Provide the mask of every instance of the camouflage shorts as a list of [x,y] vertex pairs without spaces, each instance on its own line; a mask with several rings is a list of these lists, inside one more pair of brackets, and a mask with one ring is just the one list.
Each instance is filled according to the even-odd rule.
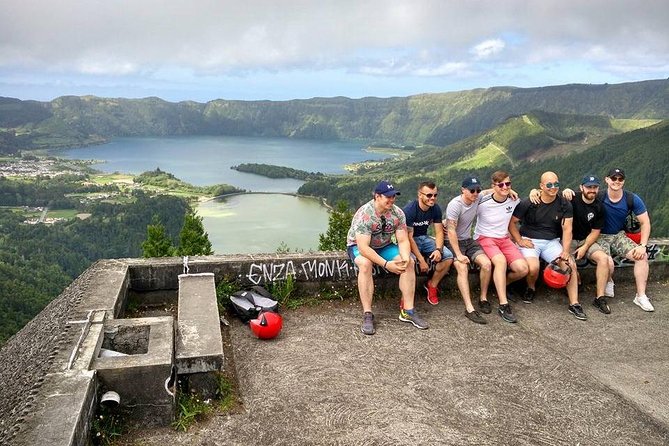
[[[600,251],[608,252],[608,249],[604,249],[597,241],[591,245],[588,249],[585,256],[586,258],[590,258],[595,252]],[[570,247],[570,251],[572,254],[585,243],[585,240],[572,240]]]
[[625,257],[630,251],[638,246],[634,241],[627,237],[624,231],[621,231],[616,234],[600,234],[598,238],[597,242],[605,252],[612,256]]

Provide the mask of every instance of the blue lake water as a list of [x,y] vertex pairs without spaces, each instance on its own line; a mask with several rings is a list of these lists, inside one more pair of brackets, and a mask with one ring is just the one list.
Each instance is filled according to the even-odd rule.
[[353,162],[383,159],[388,155],[363,151],[365,144],[356,142],[295,140],[284,138],[269,138],[210,136],[192,136],[167,138],[118,138],[107,144],[60,151],[56,155],[67,158],[105,160],[93,167],[107,173],[118,172],[136,174],[159,168],[189,183],[200,186],[224,183],[251,191],[272,193],[239,195],[199,204],[196,209],[202,219],[216,254],[274,252],[283,243],[290,248],[308,251],[318,249],[318,234],[327,231],[328,213],[318,200],[275,193],[294,193],[303,182],[291,179],[273,179],[232,170],[230,166],[246,163],[262,163],[290,167],[311,172],[344,173],[344,165]]

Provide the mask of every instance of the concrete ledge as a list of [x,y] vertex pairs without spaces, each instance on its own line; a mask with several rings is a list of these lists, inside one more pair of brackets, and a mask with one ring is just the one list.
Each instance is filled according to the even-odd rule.
[[177,374],[186,374],[208,372],[222,370],[224,363],[224,358],[214,277],[214,273],[202,273],[198,274],[183,274],[178,276],[179,284],[177,338],[175,353]]

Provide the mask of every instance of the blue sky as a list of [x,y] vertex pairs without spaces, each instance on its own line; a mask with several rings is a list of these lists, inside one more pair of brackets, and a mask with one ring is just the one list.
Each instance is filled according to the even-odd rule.
[[47,101],[62,95],[88,95],[135,98],[155,96],[171,101],[192,100],[203,102],[216,99],[279,100],[341,96],[356,98],[368,96],[388,97],[502,86],[530,87],[576,83],[617,83],[669,77],[669,1],[538,0],[534,1],[503,0],[313,0],[186,0],[0,0],[0,96]]

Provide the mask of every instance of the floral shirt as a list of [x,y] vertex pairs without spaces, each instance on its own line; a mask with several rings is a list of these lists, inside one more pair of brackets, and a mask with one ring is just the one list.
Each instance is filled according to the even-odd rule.
[[394,204],[391,210],[386,211],[382,214],[377,214],[374,205],[374,200],[371,200],[359,208],[353,217],[351,225],[347,235],[347,246],[352,246],[357,244],[356,239],[356,234],[371,235],[370,247],[377,249],[382,248],[390,244],[392,237],[397,230],[407,230],[406,219],[403,210]]

